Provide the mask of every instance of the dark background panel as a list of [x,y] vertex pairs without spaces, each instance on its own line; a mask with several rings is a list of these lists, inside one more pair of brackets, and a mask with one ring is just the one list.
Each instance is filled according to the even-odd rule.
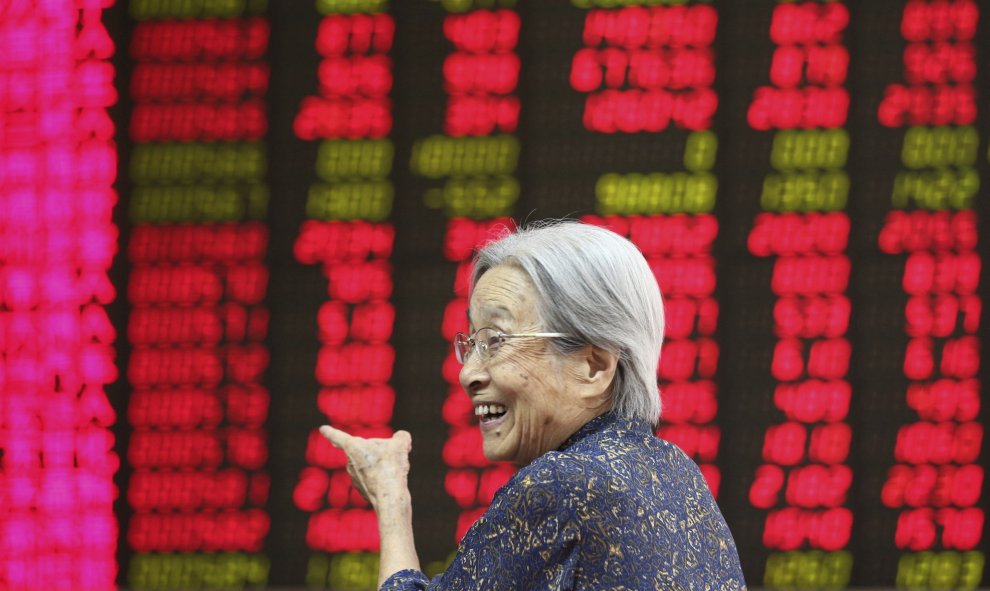
[[[849,503],[856,516],[850,550],[855,554],[853,586],[893,586],[900,551],[892,544],[897,512],[882,507],[878,499],[899,426],[916,419],[905,405],[903,310],[907,299],[900,284],[904,258],[881,254],[876,245],[900,159],[904,130],[881,127],[875,110],[887,84],[903,80],[900,0],[849,2],[852,20],[844,38],[852,58],[847,85],[853,98],[849,116],[851,189],[849,198],[852,320],[848,336],[855,352],[849,378],[855,391],[848,421],[855,432],[850,463],[856,474]],[[774,343],[770,282],[773,260],[748,256],[745,239],[760,208],[759,196],[767,172],[773,132],[754,131],[746,124],[746,110],[756,88],[769,83],[771,0],[714,1],[719,13],[716,89],[720,103],[712,128],[719,138],[717,214],[720,230],[717,242],[720,358],[718,423],[723,435],[718,464],[723,474],[719,503],[737,540],[749,583],[760,586],[767,554],[760,539],[765,513],[750,507],[747,494],[760,458],[765,428],[779,421],[769,369]],[[397,395],[393,426],[411,431],[415,439],[410,480],[421,563],[441,562],[453,548],[457,507],[443,489],[441,450],[449,431],[439,412],[448,390],[439,370],[449,348],[439,333],[444,306],[453,296],[455,265],[442,256],[447,217],[423,203],[424,193],[439,182],[414,175],[408,165],[415,141],[443,132],[444,95],[441,63],[451,49],[441,30],[445,12],[439,1],[395,0],[390,11],[398,23],[394,47],[393,132],[395,155],[391,177],[396,193],[391,220],[397,233],[393,258],[396,322],[392,343],[397,353],[393,382]],[[300,265],[291,254],[302,221],[318,143],[298,140],[291,128],[302,97],[316,93],[318,57],[313,46],[320,17],[311,2],[270,2],[272,80],[269,95],[269,184],[273,192],[268,220],[271,229],[269,306],[272,316],[267,383],[272,394],[269,429],[272,527],[264,553],[272,559],[271,585],[303,586],[310,551],[304,543],[307,516],[290,499],[304,459],[306,434],[323,420],[315,406],[316,312],[326,297],[326,281],[319,268]],[[518,51],[523,68],[517,93],[523,105],[517,136],[523,148],[517,174],[523,191],[514,211],[517,219],[584,215],[595,211],[594,181],[607,172],[673,172],[681,169],[686,130],[673,129],[657,134],[594,134],[581,126],[584,95],[571,89],[568,78],[573,54],[580,48],[585,11],[562,0],[522,0],[517,8],[523,22]],[[130,23],[119,6],[109,26],[118,43],[118,80],[124,89],[131,65],[125,55]],[[983,108],[979,122],[981,142],[979,169],[984,180],[990,172],[987,157],[988,118]],[[983,15],[979,39],[980,65],[988,63],[987,15]],[[130,108],[124,91],[116,117],[124,131]],[[121,133],[121,170],[126,170],[130,145]],[[127,265],[119,262],[114,272],[119,285],[126,285]],[[121,574],[126,577],[129,552],[121,539]],[[128,432],[121,421],[116,432],[118,442],[126,447]],[[127,393],[119,383],[113,395],[124,409]],[[120,502],[121,528],[127,528],[127,503]],[[979,211],[986,221],[985,189],[981,189]],[[118,475],[118,485],[126,491],[127,466]],[[118,219],[125,241],[129,225],[123,214]],[[122,173],[119,186],[126,201],[127,181]],[[114,319],[126,318],[126,306],[120,305]],[[986,89],[987,77],[981,68],[980,89]]]

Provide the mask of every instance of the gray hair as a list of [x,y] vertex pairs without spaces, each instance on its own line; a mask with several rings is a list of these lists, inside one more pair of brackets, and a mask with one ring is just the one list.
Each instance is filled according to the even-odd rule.
[[551,339],[551,345],[562,354],[572,353],[589,343],[617,355],[618,363],[612,387],[612,409],[625,418],[645,419],[653,425],[658,423],[661,411],[657,380],[664,325],[664,316],[660,290],[654,275],[640,251],[628,240],[604,228],[574,222],[550,221],[530,225],[487,244],[476,254],[472,278],[472,289],[486,271],[503,264],[515,265],[528,274],[538,293],[537,313],[543,324],[541,330],[571,334],[571,339]]

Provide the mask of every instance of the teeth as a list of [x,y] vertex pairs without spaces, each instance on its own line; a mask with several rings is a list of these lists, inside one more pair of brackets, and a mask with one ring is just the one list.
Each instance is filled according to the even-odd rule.
[[480,405],[475,408],[475,412],[476,416],[484,416],[492,414],[498,414],[505,413],[506,409],[503,405],[497,404],[493,404],[489,405]]

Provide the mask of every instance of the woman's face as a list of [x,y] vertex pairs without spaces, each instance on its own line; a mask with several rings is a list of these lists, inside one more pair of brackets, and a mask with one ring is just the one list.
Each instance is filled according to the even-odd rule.
[[[487,406],[490,414],[480,417],[484,454],[490,461],[508,461],[525,466],[539,456],[558,447],[585,423],[602,412],[602,408],[584,409],[574,387],[582,374],[580,356],[563,356],[553,353],[546,338],[508,339],[486,360],[473,351],[460,372],[461,384],[472,400],[476,415]],[[478,281],[471,296],[469,314],[472,333],[480,328],[491,327],[508,334],[542,332],[546,328],[539,325],[536,308],[537,298],[534,286],[526,273],[514,265],[500,265],[489,270]],[[491,413],[503,408],[506,412],[499,417]]]

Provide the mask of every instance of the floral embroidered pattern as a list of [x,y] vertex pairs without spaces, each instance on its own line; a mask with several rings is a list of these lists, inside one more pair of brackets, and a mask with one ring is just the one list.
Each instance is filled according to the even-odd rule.
[[394,574],[384,584],[382,590],[555,590],[574,589],[699,590],[746,589],[734,540],[696,464],[677,447],[655,437],[646,422],[629,421],[608,413],[589,422],[555,452],[547,453],[519,471],[496,495],[487,512],[469,529],[447,571],[431,580],[419,571],[405,570]]

